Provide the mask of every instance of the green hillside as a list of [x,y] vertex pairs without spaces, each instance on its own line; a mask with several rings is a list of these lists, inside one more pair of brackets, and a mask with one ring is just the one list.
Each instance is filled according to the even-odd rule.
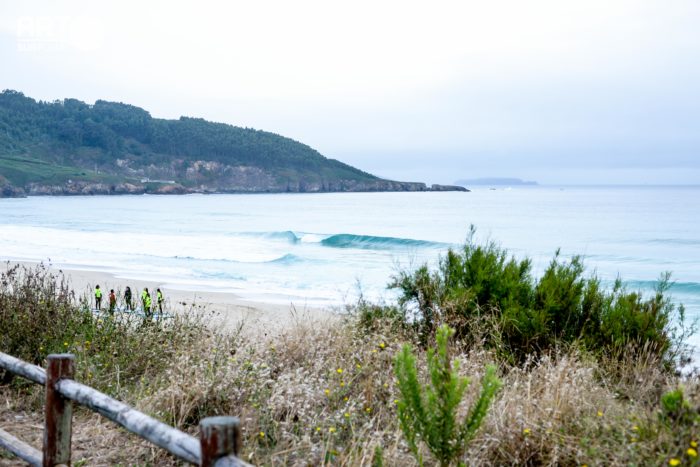
[[99,100],[93,106],[75,99],[47,102],[37,101],[16,91],[6,90],[0,93],[0,195],[27,194],[75,194],[156,192],[171,193],[194,192],[286,192],[409,190],[424,190],[426,185],[386,181],[336,160],[325,157],[307,145],[273,133],[186,117],[175,120],[153,118],[146,110],[130,105]]

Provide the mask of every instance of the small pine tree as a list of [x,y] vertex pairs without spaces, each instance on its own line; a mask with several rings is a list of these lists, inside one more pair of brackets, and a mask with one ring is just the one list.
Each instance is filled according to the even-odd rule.
[[404,346],[395,359],[395,373],[397,377],[400,396],[397,406],[400,425],[410,448],[420,465],[424,464],[417,443],[422,440],[442,466],[448,466],[463,453],[466,446],[474,436],[487,413],[492,400],[502,384],[496,375],[496,368],[491,365],[487,366],[480,395],[461,424],[457,419],[457,411],[469,382],[468,378],[460,377],[458,373],[459,366],[458,361],[451,362],[448,352],[448,339],[455,331],[444,324],[439,329],[436,335],[437,346],[428,350],[428,370],[430,382],[424,386],[419,383],[417,373],[416,360],[409,345]]

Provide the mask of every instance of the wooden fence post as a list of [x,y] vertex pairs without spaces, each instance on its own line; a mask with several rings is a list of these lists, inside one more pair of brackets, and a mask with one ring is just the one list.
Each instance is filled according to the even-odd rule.
[[231,454],[238,455],[242,444],[239,418],[230,416],[220,416],[216,417],[209,417],[201,420],[200,425],[201,459],[201,467],[212,467],[218,459],[227,456]]
[[62,464],[70,465],[71,459],[71,437],[72,401],[63,397],[56,389],[56,383],[61,379],[73,379],[75,368],[74,356],[70,354],[52,354],[47,357],[48,363],[46,374],[46,391],[45,422],[43,452],[43,467],[51,467]]

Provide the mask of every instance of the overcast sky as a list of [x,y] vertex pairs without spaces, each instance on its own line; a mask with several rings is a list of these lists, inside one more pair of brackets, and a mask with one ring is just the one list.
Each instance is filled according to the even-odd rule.
[[174,118],[185,115],[275,132],[306,143],[324,154],[386,178],[449,184],[458,179],[496,176],[532,179],[547,184],[586,183],[697,184],[700,180],[700,0],[494,0],[445,2],[296,0],[228,2],[62,1],[0,1],[0,87],[18,90],[35,99],[52,100],[71,96],[91,103],[100,98],[142,106],[155,117]]

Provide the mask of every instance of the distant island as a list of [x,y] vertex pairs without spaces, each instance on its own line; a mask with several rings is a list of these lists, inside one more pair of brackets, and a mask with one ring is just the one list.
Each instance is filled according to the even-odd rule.
[[525,185],[530,186],[535,186],[539,184],[535,181],[527,181],[516,178],[501,178],[491,177],[489,178],[482,178],[462,180],[459,180],[453,183],[459,186],[485,185],[492,186],[521,186]]
[[199,118],[181,117],[175,120],[153,118],[146,110],[127,104],[97,100],[94,106],[72,98],[48,102],[36,101],[17,91],[5,90],[0,95],[0,197],[48,195],[234,193],[384,191],[468,191],[464,187],[386,180],[322,155],[307,145],[270,132],[211,122]]

